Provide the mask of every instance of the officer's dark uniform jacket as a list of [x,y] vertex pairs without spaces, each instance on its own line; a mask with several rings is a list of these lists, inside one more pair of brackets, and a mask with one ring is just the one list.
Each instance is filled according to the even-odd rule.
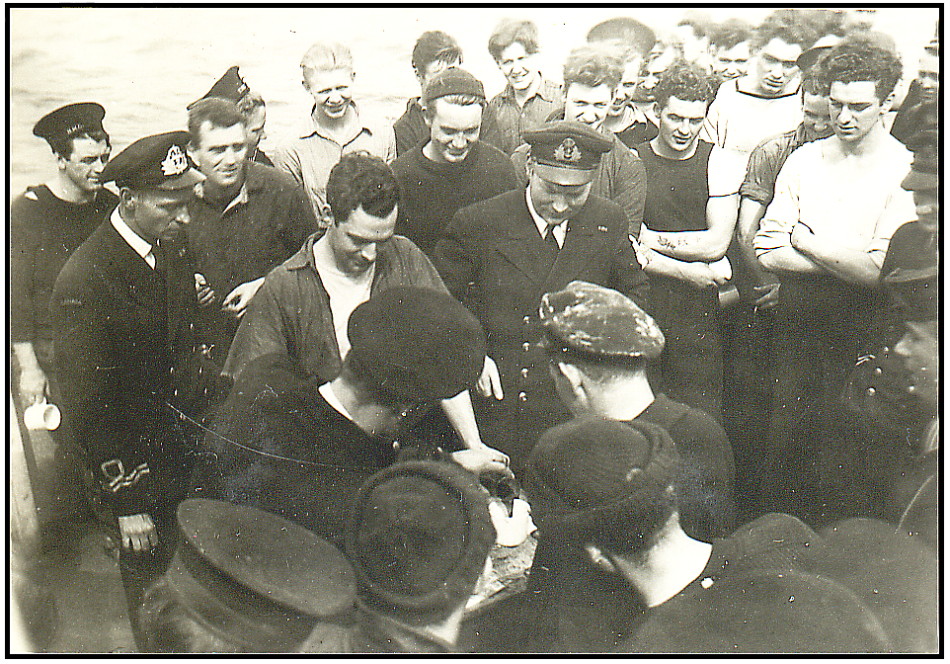
[[628,239],[627,221],[621,207],[593,195],[568,223],[564,244],[556,256],[538,231],[528,209],[525,189],[518,189],[475,204],[458,211],[435,248],[434,263],[450,292],[474,313],[486,332],[488,354],[498,365],[505,399],[478,399],[475,405],[484,439],[511,456],[513,468],[517,473],[541,432],[569,418],[569,414],[555,392],[544,349],[539,345],[544,332],[537,317],[542,294],[564,288],[571,280],[582,280],[617,289],[637,301],[644,299],[648,285]]
[[91,470],[115,516],[169,512],[186,486],[187,466],[193,460],[191,418],[197,418],[212,395],[217,370],[201,356],[193,271],[184,246],[167,246],[163,252],[164,269],[154,270],[123,239],[108,220],[79,247],[61,271],[53,291],[51,310],[55,330],[54,351],[63,389],[63,410],[79,443],[87,453]]

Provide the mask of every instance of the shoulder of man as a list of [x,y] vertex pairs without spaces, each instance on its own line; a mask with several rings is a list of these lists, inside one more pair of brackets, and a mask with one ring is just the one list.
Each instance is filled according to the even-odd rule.
[[452,223],[456,225],[470,225],[474,223],[480,223],[490,225],[494,222],[502,223],[511,214],[517,214],[523,211],[527,215],[528,213],[524,190],[520,188],[507,191],[492,197],[461,208],[455,213]]

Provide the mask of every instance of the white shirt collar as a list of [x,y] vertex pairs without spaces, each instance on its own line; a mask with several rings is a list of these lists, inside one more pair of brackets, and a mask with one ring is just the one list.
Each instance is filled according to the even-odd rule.
[[[527,207],[541,237],[545,237],[549,225],[546,220],[541,217],[534,208],[530,193],[530,185],[526,190],[526,194]],[[568,223],[568,219],[553,227],[553,233],[559,247],[563,248]]]
[[144,259],[151,269],[155,269],[155,257],[152,251],[152,245],[135,233],[120,216],[118,206],[113,212],[110,218],[111,223],[115,229],[120,235],[138,255]]
[[[230,201],[221,214],[227,213],[231,209],[241,204],[246,204],[249,200],[247,188],[246,176],[245,181],[242,185],[238,193],[233,200]],[[204,191],[203,182],[200,182],[195,185],[195,195],[204,200]]]
[[330,406],[351,421],[355,421],[351,414],[347,410],[343,404],[339,399],[333,390],[330,382],[328,382],[318,387],[319,394],[320,393]]

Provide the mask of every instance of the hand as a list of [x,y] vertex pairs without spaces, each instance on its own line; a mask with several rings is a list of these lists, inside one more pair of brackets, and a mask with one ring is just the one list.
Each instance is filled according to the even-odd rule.
[[640,243],[634,235],[630,234],[628,238],[635,253],[636,258],[641,268],[645,268],[649,264],[650,260],[649,251],[644,247]]
[[523,500],[516,498],[512,506],[512,515],[508,515],[506,507],[498,499],[489,499],[489,513],[496,531],[496,543],[505,546],[517,546],[526,540],[529,535],[537,529],[530,516],[530,506]]
[[222,306],[222,310],[229,312],[237,319],[242,318],[251,300],[264,282],[264,277],[248,282],[242,284],[234,288],[224,299]]
[[794,227],[791,236],[791,243],[793,248],[803,253],[807,253],[807,247],[815,236],[811,228],[804,223],[798,222]]
[[775,282],[753,287],[753,291],[756,297],[753,304],[756,309],[768,309],[774,307],[778,302],[780,282],[776,281]]
[[499,372],[496,364],[490,357],[486,356],[482,372],[476,384],[479,394],[485,397],[493,397],[497,400],[502,400],[504,396]]
[[38,366],[34,368],[22,370],[19,379],[19,392],[25,408],[33,404],[42,402],[46,397],[48,382],[47,378],[44,372]]
[[684,280],[698,288],[703,289],[720,286],[729,280],[723,275],[719,274],[706,263],[697,261],[684,263],[681,269]]
[[206,307],[213,303],[215,296],[215,291],[209,286],[205,277],[199,273],[194,273],[196,293],[199,306]]
[[146,513],[118,517],[118,522],[122,545],[126,550],[130,549],[137,553],[150,552],[159,542],[157,532],[152,518]]
[[487,473],[491,473],[508,477],[514,477],[508,466],[507,456],[487,446],[475,449],[466,449],[450,453],[453,461],[477,476]]

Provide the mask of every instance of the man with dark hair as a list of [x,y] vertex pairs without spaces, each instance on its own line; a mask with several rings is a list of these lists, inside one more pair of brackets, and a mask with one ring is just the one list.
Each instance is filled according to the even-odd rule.
[[643,251],[644,269],[651,277],[651,301],[648,307],[667,337],[666,349],[657,365],[655,380],[671,397],[721,419],[722,361],[719,328],[719,287],[731,276],[723,260],[732,238],[738,204],[736,187],[722,175],[722,150],[698,137],[714,93],[709,75],[697,65],[679,61],[665,71],[655,89],[656,114],[659,119],[659,136],[636,147],[647,169],[648,192],[639,244]]
[[687,62],[698,65],[709,73],[711,69],[711,56],[709,52],[710,36],[715,24],[709,15],[701,11],[689,10],[674,28],[672,38],[681,58]]
[[924,49],[920,58],[917,77],[912,81],[897,113],[891,128],[891,134],[910,148],[914,137],[921,127],[931,123],[930,117],[936,117],[937,113],[940,84],[940,46],[936,36]]
[[788,157],[776,182],[774,198],[752,243],[762,266],[778,273],[782,284],[776,309],[775,362],[783,368],[776,383],[767,457],[772,468],[761,476],[768,504],[819,522],[866,508],[850,500],[856,441],[848,423],[841,418],[840,396],[858,356],[867,349],[874,306],[872,288],[876,285],[891,236],[900,225],[915,218],[912,195],[899,185],[910,164],[910,153],[886,131],[881,118],[888,111],[901,70],[900,58],[871,35],[854,35],[833,48],[823,63],[829,94],[834,136],[803,145]]
[[638,144],[653,138],[657,135],[656,125],[649,117],[633,105],[634,94],[638,85],[645,59],[655,44],[655,35],[649,27],[630,17],[617,17],[599,23],[588,31],[587,42],[593,44],[603,44],[616,50],[623,62],[623,71],[604,125],[606,129],[616,134],[623,144],[632,149]]
[[238,66],[231,66],[202,98],[194,102],[187,107],[189,111],[202,100],[210,98],[218,98],[234,102],[244,117],[247,133],[248,159],[269,166],[275,165],[270,159],[259,147],[260,140],[264,137],[264,126],[266,122],[266,105],[262,96],[250,89],[240,75]]
[[727,81],[721,85],[705,121],[702,138],[724,149],[733,157],[730,169],[738,184],[743,176],[748,156],[761,141],[777,134],[794,129],[802,121],[802,110],[797,96],[800,80],[799,71],[796,61],[800,54],[811,46],[816,36],[797,10],[778,10],[768,15],[754,33],[751,44],[753,55],[749,74]]
[[[435,30],[425,32],[418,38],[412,52],[411,63],[422,92],[430,80],[446,68],[462,66],[462,51],[454,38],[442,31]],[[413,97],[408,101],[406,110],[394,124],[396,155],[401,156],[429,138],[428,127],[424,120],[423,106],[420,97]]]
[[207,362],[197,315],[193,269],[181,231],[189,222],[188,203],[203,176],[193,169],[186,154],[188,132],[172,132],[139,139],[110,161],[98,177],[103,182],[115,181],[120,193],[119,204],[110,217],[71,256],[57,278],[50,306],[55,332],[55,362],[62,385],[63,415],[77,444],[83,448],[102,501],[115,520],[120,540],[120,569],[137,640],[136,609],[145,585],[164,572],[175,539],[174,510],[187,488],[197,429],[192,427],[208,404],[218,369]]
[[523,142],[522,132],[542,124],[559,105],[561,94],[560,87],[543,76],[535,62],[539,50],[537,26],[531,21],[505,19],[497,25],[488,42],[488,51],[506,80],[506,87],[487,104],[492,119],[485,139],[508,156]]
[[[353,310],[372,296],[395,286],[422,287],[444,292],[446,288],[427,257],[407,238],[393,234],[398,214],[399,186],[389,166],[379,158],[363,153],[346,154],[331,172],[327,187],[327,196],[335,221],[322,236],[312,235],[299,251],[268,275],[238,329],[223,373],[236,381],[253,359],[272,352],[287,356],[302,374],[324,381],[333,380],[339,373],[350,346],[347,323]],[[467,391],[446,400],[442,408],[465,445],[483,450]]]
[[542,335],[536,312],[542,293],[559,288],[578,277],[642,297],[648,285],[627,236],[629,231],[621,208],[590,193],[600,157],[611,149],[613,142],[590,127],[574,122],[551,122],[524,135],[532,147],[528,163],[529,183],[525,190],[514,190],[459,210],[436,246],[434,261],[450,291],[476,314],[488,334],[489,352],[479,384],[479,426],[494,445],[511,456],[513,471],[518,472],[541,431],[569,415],[555,394],[553,382],[546,369],[546,359],[537,344]]
[[427,461],[415,461],[395,464],[371,476],[359,490],[346,531],[346,551],[355,573],[358,593],[356,625],[344,651],[358,653],[443,653],[456,651],[464,609],[484,569],[496,536],[488,505],[489,495],[474,476],[453,463]]
[[[646,173],[636,152],[628,148],[612,133],[605,129],[604,124],[622,73],[622,64],[615,51],[601,44],[581,47],[571,52],[564,66],[564,112],[555,119],[581,123],[602,134],[610,141],[610,149],[599,161],[592,180],[592,193],[615,203],[625,212],[630,233],[639,234],[646,191]],[[530,147],[526,144],[517,148],[511,157],[520,178],[527,176],[526,166],[530,158]]]
[[223,364],[240,320],[268,272],[294,253],[317,226],[309,201],[302,187],[287,174],[248,159],[248,135],[246,118],[233,103],[222,98],[212,97],[196,101],[189,109],[189,154],[206,179],[196,187],[196,197],[188,204],[191,221],[186,231],[201,287],[202,305],[215,307],[209,316],[215,331],[212,355],[219,364]]
[[450,68],[435,76],[427,85],[423,94],[424,119],[429,132],[429,140],[420,143],[392,163],[393,172],[400,186],[400,203],[395,232],[410,239],[424,252],[430,256],[443,229],[458,209],[518,187],[518,179],[509,157],[479,138],[485,96],[482,84],[466,70]]
[[710,46],[714,57],[712,62],[713,72],[724,80],[728,80],[738,78],[747,74],[749,61],[751,57],[751,40],[753,33],[753,26],[740,19],[731,18],[715,26],[709,34]]
[[348,347],[341,369],[330,377],[303,374],[284,353],[259,356],[242,372],[205,438],[206,453],[202,458],[193,493],[257,507],[292,520],[339,546],[344,542],[344,528],[359,487],[369,476],[401,459],[449,458],[476,472],[487,468],[502,473],[505,467],[482,449],[443,450],[435,439],[408,436],[403,425],[409,415],[466,392],[476,382],[484,363],[484,336],[477,319],[448,294],[424,287],[395,285],[360,303],[347,318],[346,336]]
[[10,336],[18,371],[17,389],[23,408],[49,397],[55,401],[58,396],[53,363],[53,331],[49,315],[50,296],[57,276],[68,258],[111,213],[118,199],[101,185],[100,176],[111,152],[110,138],[101,125],[106,111],[98,103],[86,102],[66,105],[44,116],[33,128],[34,135],[47,141],[56,160],[57,171],[47,184],[30,187],[12,202],[10,213]]

